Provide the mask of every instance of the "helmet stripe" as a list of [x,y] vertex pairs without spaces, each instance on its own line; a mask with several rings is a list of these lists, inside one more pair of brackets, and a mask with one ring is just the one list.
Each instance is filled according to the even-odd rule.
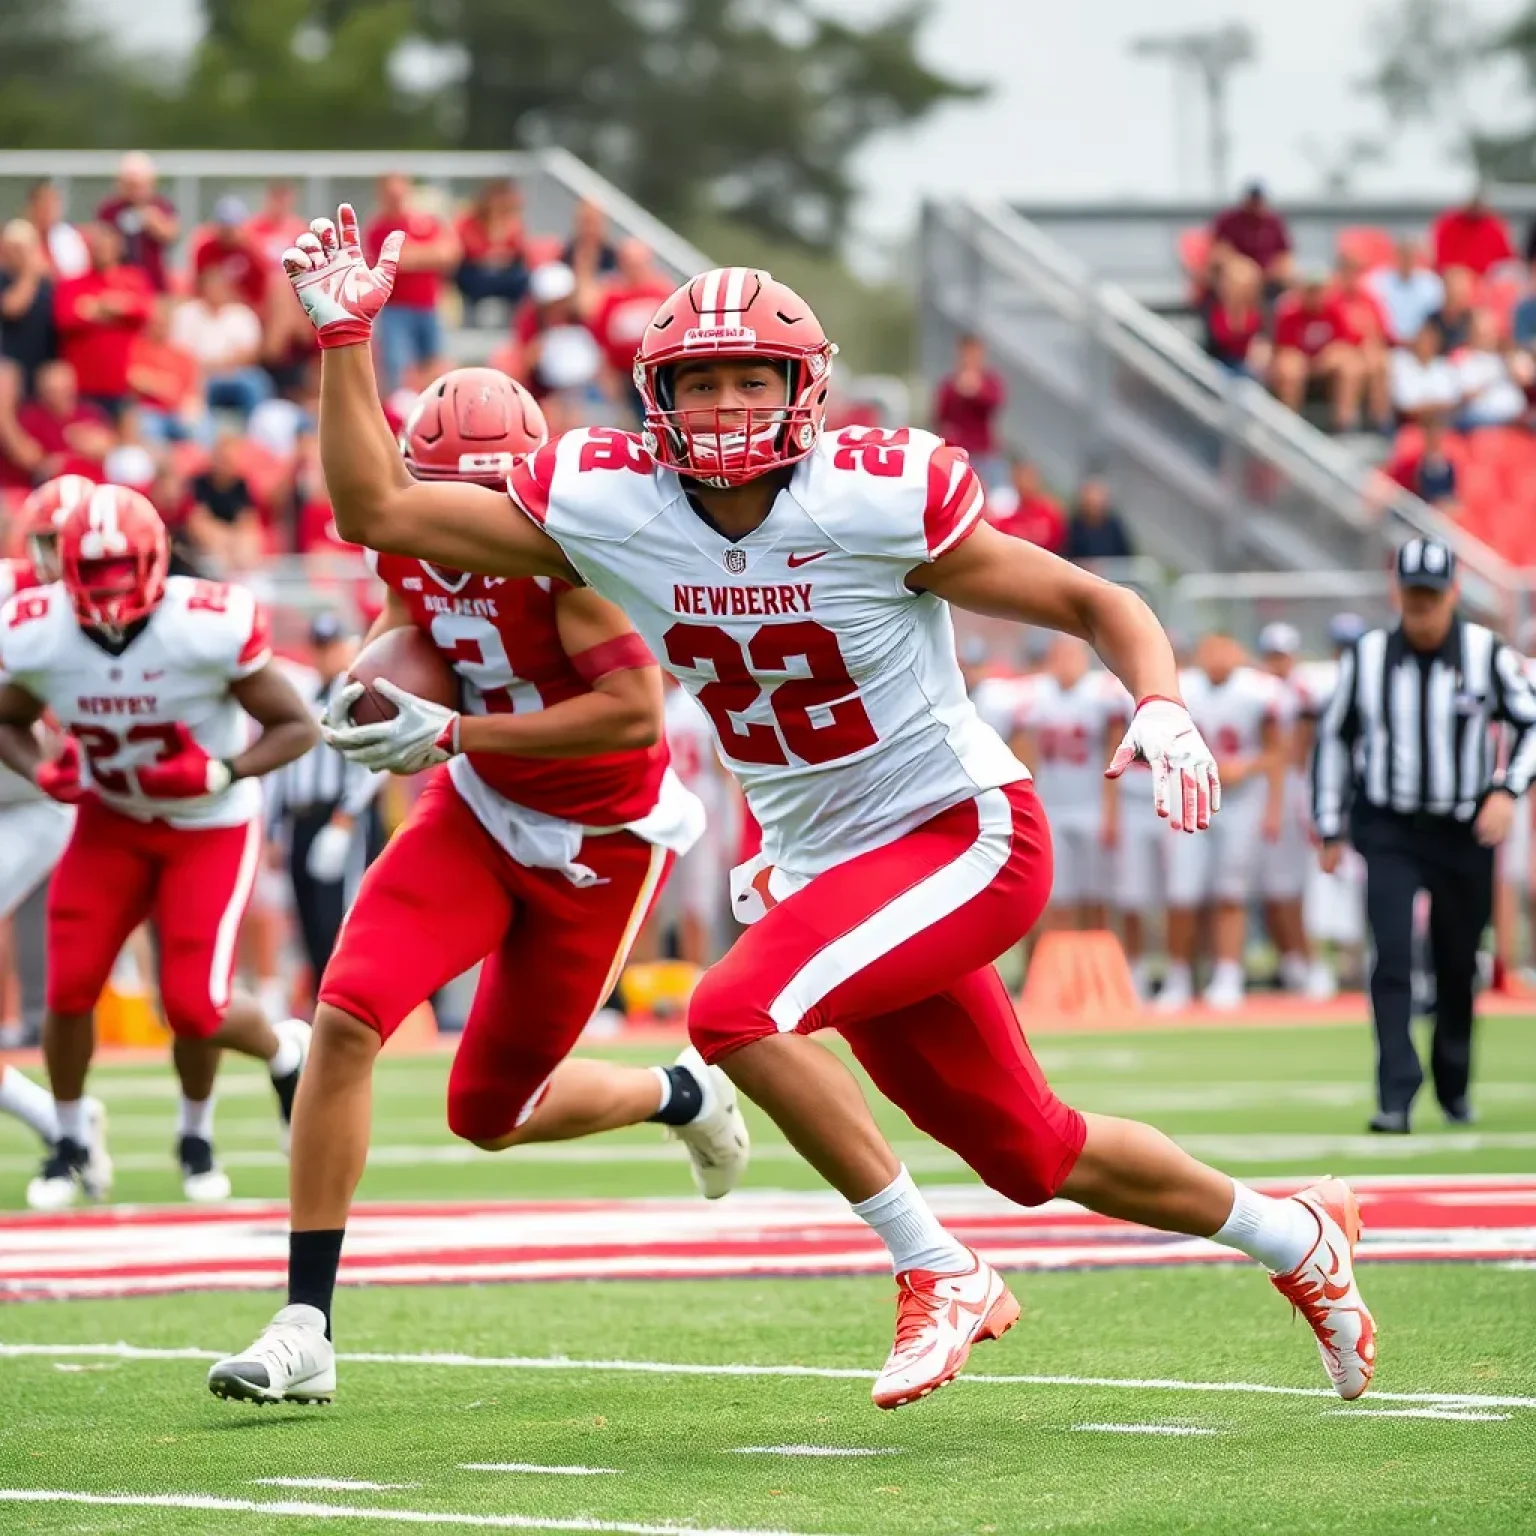
[[719,311],[719,298],[721,279],[724,274],[720,269],[713,269],[704,275],[701,295],[699,324],[701,328],[717,328],[723,323]]
[[748,270],[740,266],[728,269],[725,297],[723,307],[728,312],[734,312],[733,324],[742,324],[740,313],[744,306],[744,292]]

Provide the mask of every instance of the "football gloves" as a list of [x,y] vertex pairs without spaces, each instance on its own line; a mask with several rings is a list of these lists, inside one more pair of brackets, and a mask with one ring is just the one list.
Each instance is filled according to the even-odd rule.
[[295,293],[314,326],[321,348],[368,343],[373,321],[388,299],[394,286],[400,253],[405,240],[404,231],[395,231],[385,239],[377,266],[369,268],[361,249],[357,217],[352,205],[343,203],[338,210],[337,222],[318,217],[283,255],[283,265]]
[[1135,761],[1145,762],[1152,769],[1154,802],[1159,816],[1168,819],[1175,830],[1190,832],[1207,829],[1220,804],[1220,782],[1216,762],[1185,707],[1176,701],[1150,696],[1140,702],[1105,775],[1117,779]]
[[410,775],[445,761],[459,752],[459,713],[414,695],[385,679],[377,679],[372,688],[396,705],[398,713],[389,720],[360,725],[350,722],[351,707],[364,692],[364,685],[353,681],[335,693],[321,726],[323,738],[347,759],[368,769]]

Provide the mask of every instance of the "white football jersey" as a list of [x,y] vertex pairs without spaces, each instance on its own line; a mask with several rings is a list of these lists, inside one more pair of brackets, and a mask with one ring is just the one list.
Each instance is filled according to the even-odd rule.
[[260,814],[261,792],[256,779],[239,780],[222,794],[182,800],[154,800],[140,793],[134,769],[175,754],[179,723],[212,758],[230,758],[243,751],[249,738],[248,718],[229,690],[230,684],[261,669],[272,658],[265,620],[249,591],[239,587],[175,576],[168,578],[164,599],[121,655],[110,654],[81,630],[64,587],[57,585],[21,592],[0,609],[0,671],[49,707],[66,730],[80,742],[87,780],[110,809],[141,820],[157,820],[188,828],[239,825]]
[[1300,717],[1316,719],[1327,709],[1337,683],[1340,663],[1333,660],[1301,661],[1294,667],[1289,681],[1292,687]]
[[[24,777],[0,763],[0,807],[38,801],[47,798]],[[9,559],[0,559],[0,607],[20,590],[32,588],[37,584],[31,566],[25,562]],[[0,671],[0,682],[5,678]]]
[[1047,681],[1040,673],[1015,676],[996,674],[981,678],[972,688],[970,696],[982,720],[1006,742],[1021,728],[1031,701],[1040,687]]
[[1287,705],[1282,685],[1270,675],[1250,666],[1236,667],[1221,684],[1213,683],[1204,671],[1191,667],[1180,674],[1181,693],[1194,723],[1219,762],[1226,759],[1252,756],[1262,751],[1264,726],[1270,722],[1285,722]]
[[1107,761],[1103,742],[1109,725],[1123,717],[1123,688],[1106,672],[1091,669],[1070,688],[1064,689],[1052,678],[1046,677],[1031,697],[1023,722],[1035,746],[1034,779],[1042,802],[1050,817],[1096,818],[1102,809],[1103,773]]
[[948,807],[1029,775],[966,696],[947,604],[906,586],[907,573],[959,543],[981,519],[984,491],[965,457],[928,432],[853,428],[827,437],[797,466],[764,522],[740,541],[728,541],[694,511],[676,474],[655,465],[636,435],[607,428],[573,430],[515,464],[508,486],[516,502],[556,540],[585,580],[624,610],[658,659],[694,696],[711,720],[722,758],[738,778],[763,832],[763,855],[790,875],[810,876],[904,835]]

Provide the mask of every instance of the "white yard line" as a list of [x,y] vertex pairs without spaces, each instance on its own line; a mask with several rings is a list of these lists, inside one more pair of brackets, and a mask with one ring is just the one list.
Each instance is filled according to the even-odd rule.
[[1511,1418],[1511,1414],[1486,1412],[1447,1408],[1423,1407],[1398,1409],[1342,1408],[1328,1411],[1328,1416],[1379,1418],[1403,1418],[1449,1420],[1472,1422],[1506,1422]]
[[900,1454],[900,1447],[873,1448],[833,1447],[799,1444],[787,1444],[775,1446],[751,1446],[732,1448],[727,1454],[758,1455],[822,1458],[831,1457],[871,1457]]
[[539,1474],[573,1476],[621,1475],[621,1469],[575,1465],[548,1465],[517,1463],[458,1463],[460,1470],[498,1473]]
[[1095,1432],[1125,1434],[1140,1434],[1164,1436],[1215,1436],[1221,1432],[1214,1428],[1176,1425],[1156,1424],[1080,1423],[1072,1426],[1073,1432]]
[[393,1491],[420,1488],[420,1483],[383,1483],[374,1481],[317,1477],[312,1478],[292,1477],[268,1477],[250,1480],[253,1485],[329,1491]]
[[[662,1376],[750,1378],[798,1378],[861,1381],[873,1380],[877,1372],[855,1368],[819,1367],[793,1364],[695,1363],[610,1359],[581,1360],[564,1357],[485,1357],[455,1353],[395,1353],[363,1352],[337,1355],[341,1363],[569,1372],[620,1373]],[[982,1386],[1055,1386],[1096,1389],[1283,1396],[1336,1399],[1331,1389],[1243,1382],[1207,1382],[1162,1378],[1143,1379],[1064,1375],[1009,1375],[973,1373],[956,1378],[958,1383]],[[144,1361],[203,1361],[224,1358],[220,1351],[191,1348],[145,1348],[124,1343],[80,1344],[0,1343],[0,1358],[45,1357],[89,1357]],[[1413,1403],[1464,1407],[1536,1409],[1536,1396],[1497,1395],[1457,1392],[1375,1392],[1370,1401]]]
[[790,1532],[613,1521],[579,1517],[565,1518],[510,1514],[488,1515],[280,1501],[267,1502],[192,1494],[94,1494],[65,1490],[0,1488],[0,1502],[181,1509],[318,1520],[337,1519],[368,1520],[390,1523],[542,1531],[620,1533],[624,1536],[795,1536]]

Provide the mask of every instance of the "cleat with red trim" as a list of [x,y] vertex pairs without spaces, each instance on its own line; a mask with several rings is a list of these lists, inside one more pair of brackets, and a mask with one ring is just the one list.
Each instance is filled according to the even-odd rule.
[[890,1410],[918,1400],[950,1382],[960,1373],[975,1342],[1000,1338],[1020,1317],[1020,1306],[996,1271],[977,1257],[972,1270],[949,1276],[918,1269],[898,1274],[897,1323],[894,1347],[873,1388],[872,1398],[877,1407]]
[[1326,1179],[1291,1197],[1308,1208],[1319,1221],[1319,1240],[1298,1266],[1288,1274],[1271,1276],[1274,1286],[1308,1322],[1316,1336],[1324,1366],[1338,1395],[1347,1401],[1360,1397],[1368,1388],[1375,1370],[1376,1340],[1374,1320],[1356,1285],[1352,1259],[1363,1228],[1357,1199],[1350,1187],[1338,1179]]

